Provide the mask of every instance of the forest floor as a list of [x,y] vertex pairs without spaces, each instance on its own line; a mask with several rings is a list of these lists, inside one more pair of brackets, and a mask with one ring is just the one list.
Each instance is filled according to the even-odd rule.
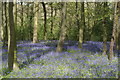
[[[78,42],[76,41],[65,41],[64,46],[64,51],[60,53],[55,52],[57,45],[58,40],[50,40],[46,41],[39,41],[39,42],[34,44],[30,41],[21,41],[17,42],[17,59],[20,69],[21,70],[10,72],[12,73],[7,72],[7,67],[9,67],[5,65],[7,65],[7,46],[6,46],[1,49],[0,48],[0,53],[2,53],[2,55],[0,55],[1,58],[2,56],[2,63],[0,63],[2,66],[1,70],[0,68],[0,73],[4,75],[4,76],[1,77],[10,78],[118,78],[118,55],[119,57],[118,52],[115,48],[114,50],[115,56],[112,61],[109,61],[107,57],[108,56],[102,55],[102,53],[103,43],[101,42],[85,41],[87,42],[83,43],[83,49],[78,48]],[[109,46],[110,42],[107,42],[107,47],[109,53]],[[8,73],[10,74],[7,74]]]

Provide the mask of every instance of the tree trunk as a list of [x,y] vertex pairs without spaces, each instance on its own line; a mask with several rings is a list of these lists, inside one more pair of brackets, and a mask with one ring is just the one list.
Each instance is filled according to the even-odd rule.
[[103,15],[103,55],[106,55],[107,49],[107,34],[106,25],[107,21],[106,18],[106,14],[107,2],[104,2],[104,6],[103,4],[104,8]]
[[42,3],[44,14],[44,40],[47,40],[47,27],[46,29],[47,18],[46,13],[47,15],[45,3],[43,1]]
[[9,12],[9,33],[10,31],[9,38],[10,38],[8,42],[9,46],[8,47],[8,66],[10,73],[13,69],[14,57],[14,52],[15,42],[14,43],[15,39],[14,35],[15,37],[14,33],[15,31],[14,24],[13,11],[13,2],[9,2],[9,10],[8,8]]
[[117,42],[118,46],[118,50],[120,50],[120,2],[118,2],[118,44]]
[[117,5],[118,13],[117,11],[118,16],[118,20],[117,33],[117,43],[116,41],[117,46],[117,50],[120,50],[120,2],[118,2],[118,7]]
[[[79,14],[78,10],[79,12],[78,7],[78,2],[76,0],[76,23],[78,31],[77,31],[79,34],[79,27],[80,29],[79,20]],[[77,37],[77,41],[79,39],[79,37],[78,39],[79,35],[80,34],[76,35]]]
[[[0,11],[2,14],[0,14],[0,19],[1,17],[0,22],[0,41],[3,41],[3,25],[4,27],[3,23],[3,2],[1,2],[0,9]],[[2,22],[1,20],[2,18]]]
[[51,36],[53,40],[53,6],[51,2]]
[[58,13],[60,13],[59,17],[60,17],[61,20],[59,22],[59,30],[57,34],[57,39],[59,39],[61,33],[60,33],[63,20],[62,17],[63,19],[63,15],[61,14],[63,14],[62,10],[63,6],[62,2],[60,5],[60,9]]
[[39,10],[38,4],[39,6],[38,2],[35,2],[34,5],[34,14],[35,12],[34,17],[34,28],[33,32],[34,30],[33,35],[33,43],[37,43],[38,39],[38,33],[37,35],[38,31],[38,8]]
[[14,11],[13,9],[14,13],[14,30],[15,28],[14,33],[14,60],[13,69],[15,70],[19,70],[19,67],[17,61],[17,47],[16,38],[16,34],[17,22],[17,5],[15,1],[14,4],[14,8],[13,6]]
[[[87,38],[88,36],[87,41],[90,41],[91,36],[91,32],[90,29],[91,31],[90,22],[90,14],[91,13],[87,12],[88,14],[87,13],[88,17],[87,24],[88,28],[87,26],[88,30],[88,35]],[[87,2],[87,10],[88,12],[90,8],[89,7],[89,2]]]
[[84,9],[84,2],[81,2],[81,26],[79,30],[79,48],[82,48],[82,45],[84,37],[84,32],[85,22]]
[[117,2],[115,2],[114,13],[114,18],[113,27],[112,36],[111,40],[109,53],[110,53],[108,57],[109,60],[112,60],[113,56],[114,58],[113,49],[115,41],[115,38],[116,34],[115,36],[116,32],[117,22]]
[[21,13],[21,31],[20,29],[21,35],[21,40],[24,40],[23,36],[24,37],[23,31],[24,33],[24,29],[23,20],[23,2],[21,2],[21,10],[22,8]]
[[[120,32],[118,34],[118,49],[120,52]],[[119,25],[119,29],[120,31],[120,26]],[[119,20],[119,22],[120,22],[120,21]]]
[[29,16],[30,12],[30,7],[29,9],[30,6],[29,5],[30,3],[28,1],[27,6],[27,14],[26,12],[27,18],[27,29],[28,29],[26,33],[27,35],[26,41],[27,40],[31,39],[29,37],[30,32],[29,34],[30,27],[29,29],[30,22],[29,21],[30,14]]
[[[90,12],[91,8],[89,7],[91,7],[91,3],[87,2],[86,5],[87,3],[87,28],[86,26],[88,33],[86,36],[87,38],[86,39],[87,41],[91,41],[92,34],[92,30],[94,22],[93,16],[94,17],[93,15],[95,15]],[[96,6],[94,6],[93,10],[95,7]],[[93,4],[94,5],[94,2]],[[94,14],[94,11],[93,12]]]
[[33,6],[33,2],[32,5],[29,5],[30,9],[28,13],[29,17],[29,26],[28,24],[29,30],[29,34],[28,32],[29,36],[29,40],[33,40],[33,26],[32,21],[33,23],[33,15],[34,17],[33,8],[34,10]]
[[66,30],[67,32],[66,21],[66,2],[63,2],[61,3],[63,7],[62,10],[62,21],[61,32],[58,43],[57,47],[56,52],[62,52],[63,51],[63,47],[64,41],[67,33]]
[[4,30],[4,34],[3,32],[4,37],[3,46],[7,46],[6,42],[8,41],[8,27],[7,23],[8,25],[7,16],[7,3],[5,1],[4,6],[4,13],[5,17],[5,21],[4,25],[5,23]]

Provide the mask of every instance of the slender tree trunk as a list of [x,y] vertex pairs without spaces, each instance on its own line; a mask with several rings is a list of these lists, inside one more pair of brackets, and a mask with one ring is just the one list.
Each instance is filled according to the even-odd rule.
[[60,17],[61,20],[59,22],[59,30],[57,36],[58,36],[57,39],[59,39],[61,28],[63,20],[62,18],[63,18],[62,14],[63,14],[62,10],[63,6],[62,2],[60,5],[60,9],[58,13],[60,13],[59,17]]
[[14,33],[15,31],[14,24],[13,11],[13,2],[9,2],[9,10],[8,8],[9,12],[8,10],[9,14],[9,30],[10,34],[9,35],[10,37],[8,38],[10,38],[8,42],[9,46],[8,47],[8,66],[10,73],[13,69],[14,57],[14,49],[15,43],[14,45],[15,41],[14,43],[15,39],[14,35],[15,37]]
[[[90,41],[90,35],[91,37],[90,31],[91,33],[90,28],[90,14],[91,13],[87,12],[88,17],[87,24],[88,28],[87,26],[88,30],[88,34],[87,38],[88,36],[87,40]],[[90,8],[89,7],[89,3],[87,1],[87,10],[88,12]]]
[[63,46],[65,38],[67,33],[66,20],[66,2],[62,2],[64,3],[61,3],[63,7],[62,10],[62,21],[61,32],[58,43],[57,47],[56,52],[62,52],[63,50]]
[[118,46],[118,50],[120,50],[120,2],[118,2],[118,44],[117,42]]
[[[118,49],[120,52],[120,32],[118,34]],[[119,25],[119,29],[120,31],[120,26]],[[119,20],[119,22],[120,22],[120,21]]]
[[111,40],[109,53],[110,53],[108,57],[109,60],[112,60],[113,56],[114,58],[113,49],[115,41],[115,37],[117,24],[117,2],[115,2],[114,14],[114,18],[113,27],[112,36]]
[[24,40],[23,36],[24,37],[23,31],[24,33],[24,29],[23,20],[23,2],[21,2],[21,10],[22,8],[21,13],[21,31],[20,29],[21,35],[21,39]]
[[4,41],[3,46],[7,46],[6,41],[7,43],[8,37],[8,27],[7,23],[8,25],[7,16],[7,3],[5,1],[4,6],[4,13],[5,17],[5,21],[4,25],[5,23],[4,30],[4,39],[3,43]]
[[86,36],[85,38],[84,35],[85,37],[87,33],[88,35],[87,31],[86,22],[85,24],[86,17],[85,16],[85,12],[84,5],[87,3],[84,3],[83,8],[82,12],[83,10],[83,23],[82,23],[84,27],[83,26],[83,44],[86,40]]
[[47,15],[45,3],[43,1],[42,3],[44,14],[44,40],[47,40],[47,27],[46,29],[47,18],[46,13]]
[[[93,20],[93,26],[95,25],[97,20],[96,21],[97,9],[97,2],[94,2],[94,7],[95,5],[94,9],[94,13]],[[93,36],[94,28],[95,27],[92,27],[91,32],[90,40],[93,40]]]
[[0,41],[3,41],[3,26],[4,28],[3,21],[3,3],[2,1],[0,7],[1,5],[0,10],[0,11],[2,14],[0,16],[2,18],[2,22],[0,18]]
[[90,10],[90,4],[91,3],[87,2],[87,7],[88,15],[87,13],[88,17],[87,24],[88,28],[87,26],[88,30],[88,34],[87,38],[88,36],[87,41],[90,41],[91,40],[92,32],[92,24],[90,24],[94,22],[91,22],[95,20],[91,20],[92,16],[89,10]]
[[79,30],[79,48],[82,48],[82,45],[84,37],[84,32],[85,22],[84,9],[84,2],[81,2],[81,26]]
[[32,21],[33,23],[33,15],[34,17],[33,8],[34,10],[33,6],[33,2],[31,6],[29,4],[30,9],[28,13],[29,17],[29,26],[28,24],[29,30],[29,34],[28,32],[29,36],[29,40],[33,40],[33,26],[32,28],[33,24]]
[[118,2],[117,10],[118,18],[118,24],[117,29],[116,42],[117,50],[120,50],[120,2]]
[[[78,10],[79,12],[78,7],[78,2],[76,0],[76,23],[78,31],[79,34],[79,27],[80,29],[79,20],[79,14]],[[79,35],[80,34],[76,35],[77,37],[77,41],[79,36]]]
[[29,33],[30,35],[29,30],[30,30],[29,25],[30,24],[29,20],[30,14],[29,16],[30,12],[30,7],[29,9],[30,6],[29,5],[30,3],[28,1],[27,6],[27,14],[26,12],[27,18],[27,30],[28,28],[27,33],[27,40],[29,40]]
[[35,12],[34,17],[34,28],[33,32],[34,30],[33,35],[33,43],[37,43],[38,39],[38,33],[37,35],[38,31],[38,7],[39,9],[38,4],[39,6],[38,2],[35,2],[34,5],[34,14]]
[[107,2],[104,2],[104,6],[103,17],[103,55],[106,55],[107,49],[107,33],[106,26],[107,20],[105,15],[106,15]]
[[51,2],[51,33],[52,37],[51,35],[52,39],[53,39],[53,6]]
[[13,69],[15,70],[19,70],[19,67],[17,61],[17,47],[16,38],[16,34],[17,22],[17,5],[15,1],[14,4],[14,8],[13,6],[14,11],[13,9],[14,13],[14,30],[15,28],[14,35],[14,60]]

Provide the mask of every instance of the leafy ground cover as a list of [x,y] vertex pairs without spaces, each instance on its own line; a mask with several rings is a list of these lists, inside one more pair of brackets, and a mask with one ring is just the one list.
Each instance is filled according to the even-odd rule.
[[[59,53],[55,52],[57,45],[58,40],[50,40],[46,41],[41,41],[37,43],[33,44],[31,41],[21,41],[17,42],[17,48],[18,46],[17,52],[18,62],[20,66],[20,70],[18,71],[14,71],[7,75],[6,76],[7,70],[7,46],[6,46],[1,49],[0,48],[0,53],[2,53],[2,55],[0,57],[2,56],[2,68],[0,73],[4,75],[3,77],[8,78],[117,78],[118,76],[118,56],[118,52],[114,47],[115,56],[111,62],[108,60],[107,56],[105,56],[101,55],[102,51],[103,44],[102,42],[98,42],[88,41],[84,43],[83,44],[83,49],[78,48],[78,42],[76,41],[65,41],[64,47],[64,51],[61,53]],[[109,45],[110,43],[108,41],[107,46],[108,52],[109,50]]]

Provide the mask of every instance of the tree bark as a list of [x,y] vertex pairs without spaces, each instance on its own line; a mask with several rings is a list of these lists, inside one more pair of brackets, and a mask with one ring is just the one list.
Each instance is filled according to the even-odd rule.
[[118,50],[120,50],[120,2],[118,2],[118,21],[119,19],[118,24]]
[[24,33],[24,29],[23,20],[23,2],[21,2],[21,31],[20,29],[21,35],[21,40],[24,40],[23,36],[24,37],[23,31]]
[[78,41],[79,37],[78,39],[79,36],[79,31],[80,26],[79,21],[79,14],[78,10],[79,12],[78,7],[78,2],[76,0],[76,22],[77,28],[78,32],[77,30],[78,34],[77,36],[76,34],[77,38]]
[[116,42],[117,46],[117,49],[120,50],[120,2],[118,2],[118,7],[117,5],[118,11],[117,15],[118,13],[118,26],[117,26],[118,28],[117,31],[118,29],[117,33],[118,31],[117,43]]
[[46,7],[44,2],[42,2],[43,9],[44,13],[44,40],[47,40],[47,29],[46,25],[47,21],[47,15],[46,17],[47,12],[46,11]]
[[111,61],[114,56],[113,49],[115,41],[116,34],[115,36],[116,32],[117,22],[117,2],[115,2],[114,12],[114,16],[113,27],[112,36],[111,40],[109,53],[110,53],[108,57],[109,61],[110,59]]
[[14,8],[13,6],[14,16],[14,58],[13,69],[15,70],[19,70],[19,67],[17,61],[17,47],[16,38],[16,34],[17,22],[17,5],[15,1],[14,3]]
[[85,22],[84,9],[84,2],[81,2],[81,26],[79,30],[79,48],[82,48],[82,45],[84,37],[84,32]]
[[62,18],[63,18],[62,14],[64,13],[62,11],[63,5],[64,4],[60,3],[60,8],[58,13],[60,13],[59,18],[60,16],[59,26],[59,30],[57,36],[58,36],[57,39],[61,38],[60,37],[61,32],[60,34],[61,31],[61,28],[63,20]]
[[54,36],[53,35],[53,19],[54,21],[53,17],[54,19],[53,14],[53,4],[51,2],[50,6],[51,4],[51,34],[52,40]]
[[33,35],[33,43],[37,43],[38,39],[38,33],[37,35],[38,31],[38,7],[39,9],[38,4],[39,6],[38,2],[35,2],[34,5],[34,14],[35,12],[34,17],[34,28],[33,32],[34,30]]
[[9,46],[8,47],[8,68],[10,72],[13,70],[14,56],[14,52],[15,42],[14,43],[15,39],[14,35],[15,37],[14,33],[15,31],[14,24],[13,11],[13,2],[9,2],[9,10],[8,8],[9,16],[9,33],[10,31],[9,38],[10,38],[8,42]]
[[61,32],[58,43],[57,47],[56,52],[62,52],[63,51],[63,47],[64,41],[67,33],[66,30],[67,32],[66,21],[66,2],[62,2],[64,3],[61,3],[63,7],[62,10],[62,21]]
[[8,25],[7,14],[7,3],[5,1],[4,5],[4,9],[5,21],[4,25],[5,24],[3,31],[4,32],[3,35],[4,37],[3,42],[3,46],[7,46],[6,42],[8,41],[8,27],[7,23]]
[[29,40],[33,40],[33,22],[32,24],[33,20],[34,12],[33,11],[34,7],[33,9],[33,2],[30,6],[29,4],[30,9],[28,13],[29,17],[29,26],[28,24],[29,30]]
[[106,26],[107,21],[106,17],[107,19],[106,14],[107,2],[104,2],[103,7],[104,7],[103,16],[103,55],[106,55],[107,49],[107,33]]
[[[0,18],[0,41],[3,41],[3,25],[4,27],[3,22],[3,3],[2,1],[0,7],[1,5],[0,10],[0,11],[2,14],[0,16],[1,19]],[[2,22],[1,20],[2,19]]]
[[[88,23],[86,25],[87,25],[86,28],[87,28],[88,34],[86,35],[87,39],[86,39],[87,41],[91,41],[93,39],[93,34],[92,33],[93,33],[93,27],[94,27],[96,21],[95,21],[96,9],[95,9],[96,7],[95,7],[96,3],[89,3],[88,1],[86,4],[87,4],[87,14],[86,15],[87,15],[87,21],[86,22]],[[91,9],[91,6],[93,6],[93,9]],[[91,10],[93,10],[93,12],[91,13]],[[87,27],[87,26],[89,26]]]
[[27,14],[26,12],[27,18],[27,30],[28,28],[27,32],[27,36],[26,40],[30,40],[29,33],[30,35],[29,30],[30,30],[29,26],[30,24],[29,20],[30,14],[29,16],[30,12],[30,6],[29,5],[30,3],[28,1],[27,6]]

